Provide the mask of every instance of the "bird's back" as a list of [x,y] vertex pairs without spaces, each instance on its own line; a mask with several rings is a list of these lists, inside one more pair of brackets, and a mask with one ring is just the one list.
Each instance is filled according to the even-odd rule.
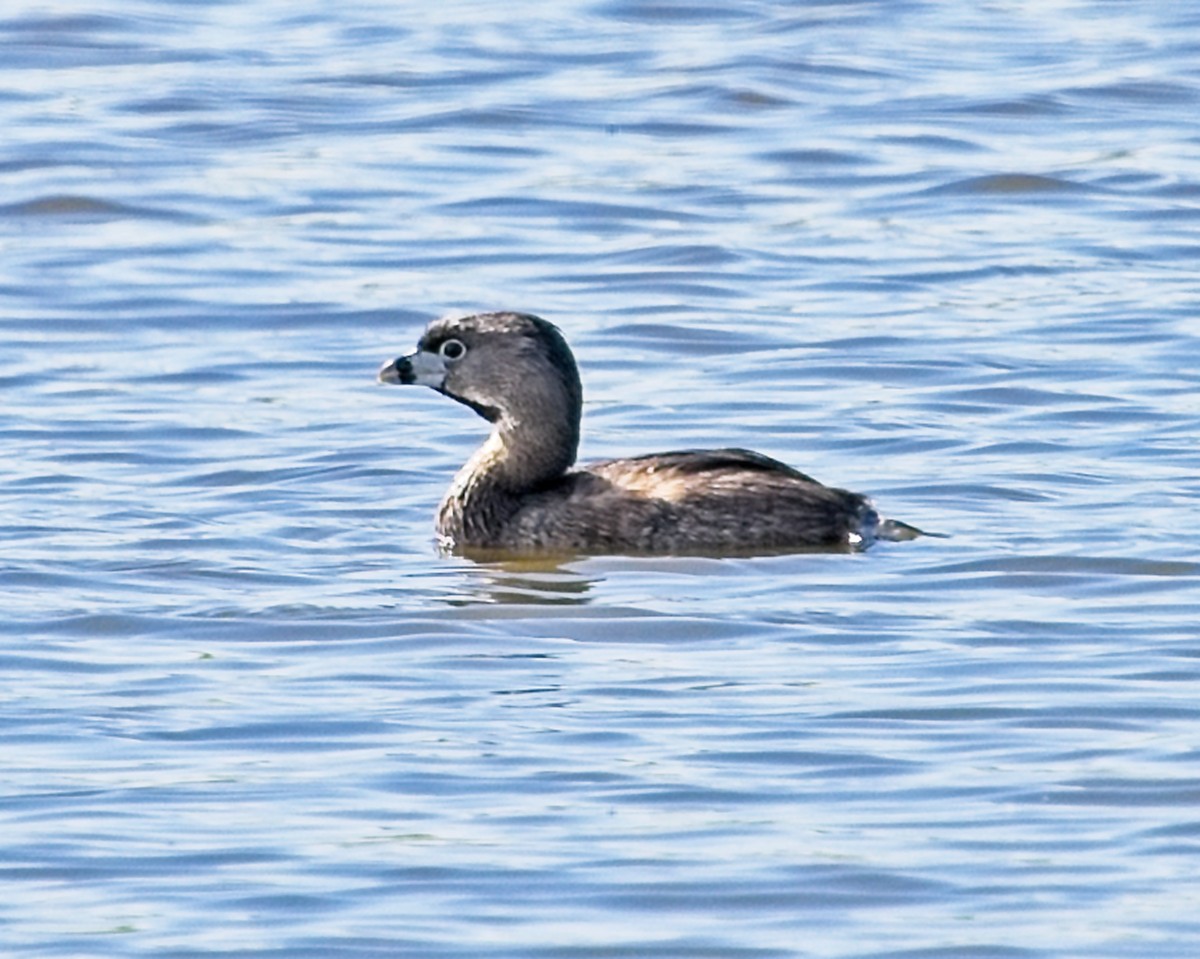
[[874,512],[865,496],[821,484],[777,460],[742,449],[676,451],[594,463],[522,498],[520,507],[506,526],[503,538],[510,547],[586,552],[607,551],[659,553],[732,552],[805,548],[846,548],[862,542],[863,532],[875,522]]

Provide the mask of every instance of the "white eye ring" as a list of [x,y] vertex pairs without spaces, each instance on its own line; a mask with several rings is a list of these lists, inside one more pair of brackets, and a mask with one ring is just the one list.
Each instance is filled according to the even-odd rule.
[[447,361],[455,361],[459,360],[466,355],[467,349],[465,345],[460,340],[451,338],[445,341],[440,345],[438,351],[440,356]]

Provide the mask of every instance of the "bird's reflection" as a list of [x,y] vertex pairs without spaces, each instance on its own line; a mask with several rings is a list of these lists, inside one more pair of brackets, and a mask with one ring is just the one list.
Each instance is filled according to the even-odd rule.
[[464,576],[462,584],[464,593],[449,599],[450,605],[463,606],[480,604],[503,605],[583,606],[589,603],[591,590],[604,577],[596,575],[589,576],[570,566],[580,558],[568,555],[558,556],[518,557],[502,554],[473,554],[460,568]]
[[452,605],[462,607],[478,605],[565,606],[583,606],[593,602],[593,591],[613,575],[622,577],[631,572],[644,575],[711,576],[745,561],[764,560],[774,557],[794,557],[801,554],[838,554],[861,555],[861,551],[850,545],[804,549],[752,550],[720,556],[703,554],[663,556],[610,556],[600,557],[571,554],[529,556],[494,550],[442,551],[442,557],[454,560],[461,576],[454,594],[445,601]]

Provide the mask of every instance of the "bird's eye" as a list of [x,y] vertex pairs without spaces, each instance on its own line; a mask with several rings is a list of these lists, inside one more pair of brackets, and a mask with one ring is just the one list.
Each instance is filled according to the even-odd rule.
[[459,340],[455,339],[448,339],[441,344],[439,348],[439,354],[445,359],[449,361],[455,361],[460,359],[466,354],[467,350],[466,346]]

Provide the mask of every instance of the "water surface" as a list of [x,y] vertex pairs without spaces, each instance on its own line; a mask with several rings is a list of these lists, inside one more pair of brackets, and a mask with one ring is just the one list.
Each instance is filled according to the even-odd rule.
[[[8,5],[0,16],[0,390],[0,654],[8,689],[0,710],[2,939],[12,956],[465,957],[1179,957],[1197,954],[1200,838],[1197,456],[1200,18],[1179,5],[850,3],[811,5],[667,2],[488,4],[100,2]],[[479,307],[533,310],[561,325],[578,352],[587,391],[584,455],[596,458],[682,446],[747,445],[873,497],[887,513],[953,536],[844,555],[475,563],[434,552],[431,511],[485,425],[433,393],[375,385],[378,363],[408,350],[431,315]]]

